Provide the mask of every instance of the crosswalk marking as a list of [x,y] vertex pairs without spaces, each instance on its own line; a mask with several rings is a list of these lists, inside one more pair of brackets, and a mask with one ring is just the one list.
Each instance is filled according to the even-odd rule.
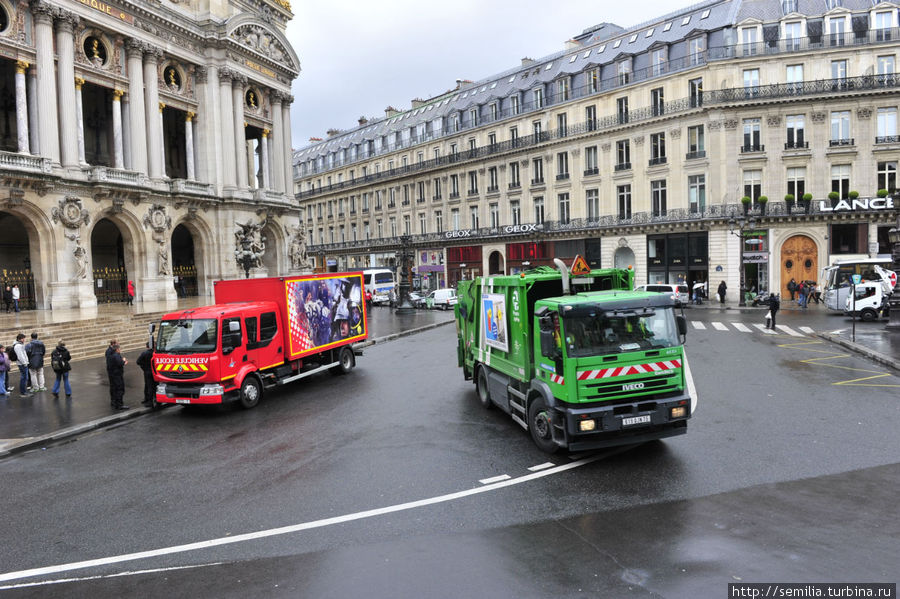
[[706,326],[701,322],[697,321],[691,321],[692,324],[695,329],[701,330],[705,330]]
[[764,324],[762,324],[754,323],[753,327],[755,327],[764,333],[769,334],[777,334],[776,332],[770,329],[766,328]]
[[744,333],[752,332],[751,329],[742,323],[732,323],[735,329],[736,329],[741,332],[746,332]]
[[780,330],[781,330],[792,336],[799,337],[804,337],[803,334],[796,331],[785,325],[779,324],[775,326]]
[[719,322],[711,322],[712,326],[717,330],[723,331],[727,331],[728,327],[723,323]]
[[811,335],[815,334],[815,332],[812,328],[804,326],[805,327],[799,327],[800,331],[801,331],[807,334]]

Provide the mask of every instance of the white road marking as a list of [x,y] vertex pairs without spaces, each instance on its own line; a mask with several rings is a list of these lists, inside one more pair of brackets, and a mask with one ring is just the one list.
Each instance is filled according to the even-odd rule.
[[131,561],[198,550],[250,541],[360,520],[447,502],[505,488],[574,469],[594,462],[612,454],[607,452],[590,456],[579,460],[512,479],[484,486],[405,503],[277,528],[156,549],[69,563],[10,572],[0,574],[0,582],[15,580]]
[[767,329],[764,324],[758,324],[756,323],[752,325],[761,331],[767,334],[777,334],[776,332],[770,329]]
[[800,330],[805,333],[811,335],[815,334],[815,330],[810,327],[803,326],[805,327],[799,327]]
[[90,576],[55,579],[36,582],[22,583],[4,586],[0,586],[0,590],[7,590],[21,588],[76,582],[148,574],[181,570],[202,568],[212,566],[222,565],[226,562],[215,562],[204,564],[177,566],[120,572],[111,574]]
[[799,337],[804,337],[803,334],[796,331],[785,325],[779,325],[781,324],[777,325],[776,324],[776,328],[785,332],[792,336]]
[[727,326],[723,323],[719,322],[711,322],[712,325],[716,330],[725,331],[729,330]]
[[735,329],[736,329],[741,332],[747,333],[752,332],[751,329],[742,323],[740,323],[734,322],[736,323],[732,323]]
[[528,470],[534,472],[545,469],[550,468],[554,466],[554,464],[549,462],[546,462],[541,464],[533,466],[528,468]]
[[691,321],[692,324],[695,329],[701,330],[705,330],[706,326],[701,322],[697,321]]
[[506,474],[493,477],[479,480],[480,483],[485,485],[494,483],[510,479],[511,477]]

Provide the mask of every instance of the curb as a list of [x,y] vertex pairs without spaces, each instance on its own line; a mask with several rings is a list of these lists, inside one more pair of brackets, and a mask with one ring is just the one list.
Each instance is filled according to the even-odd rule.
[[[151,407],[141,407],[119,412],[87,422],[39,436],[34,437],[0,450],[0,459],[41,447],[45,447],[51,444],[95,430],[108,427],[155,411]],[[363,348],[433,329],[442,326],[455,323],[455,318],[444,322],[435,323],[366,341],[356,346]]]
[[827,333],[817,333],[817,336],[830,342],[834,343],[881,364],[900,371],[900,361],[884,354],[875,351],[871,349],[838,336]]

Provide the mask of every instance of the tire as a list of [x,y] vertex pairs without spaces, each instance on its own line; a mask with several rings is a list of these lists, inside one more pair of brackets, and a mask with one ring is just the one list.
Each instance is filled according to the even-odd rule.
[[338,353],[338,364],[329,370],[332,374],[341,375],[349,373],[355,365],[355,358],[353,352],[349,347],[345,346],[340,349]]
[[540,450],[548,454],[554,454],[560,447],[552,440],[552,424],[550,418],[550,412],[543,397],[538,396],[531,403],[528,410],[528,423],[531,436],[534,442]]
[[479,401],[483,408],[492,410],[493,404],[490,398],[490,394],[487,377],[487,370],[483,367],[479,367],[476,379],[476,391]]
[[878,313],[874,310],[870,308],[865,308],[860,313],[860,317],[862,321],[869,322],[878,319]]
[[244,380],[241,386],[239,399],[241,407],[245,409],[251,409],[257,406],[262,396],[262,387],[258,379],[254,376],[248,375]]

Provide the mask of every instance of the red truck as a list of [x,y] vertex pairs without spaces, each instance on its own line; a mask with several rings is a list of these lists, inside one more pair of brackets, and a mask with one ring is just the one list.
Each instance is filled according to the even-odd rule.
[[161,319],[153,360],[154,377],[157,382],[156,401],[161,404],[219,404],[237,400],[246,409],[257,406],[266,388],[286,383],[327,370],[335,374],[349,373],[362,351],[355,345],[368,337],[362,272],[328,273],[290,278],[271,278],[219,281],[215,283],[215,305],[169,313]]

